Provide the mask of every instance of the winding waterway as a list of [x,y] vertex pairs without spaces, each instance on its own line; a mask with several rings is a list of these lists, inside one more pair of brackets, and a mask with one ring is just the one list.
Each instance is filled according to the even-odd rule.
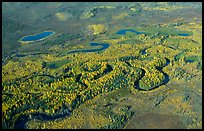
[[[54,115],[56,116],[51,116],[46,114],[38,113],[28,114],[20,116],[18,119],[15,123],[15,128],[19,129],[26,128],[26,123],[30,120],[34,119],[45,120],[54,120],[60,118],[67,117],[65,116],[70,116],[70,112],[66,110],[60,114]],[[75,50],[67,52],[67,54],[82,52],[95,52],[104,50],[108,48],[109,46],[109,44],[107,43],[97,43],[94,42],[90,43],[90,46],[95,46],[93,47],[101,46],[101,48],[95,49],[91,49]],[[28,41],[33,41],[40,40],[53,34],[53,32],[43,32],[43,33],[32,36],[27,36],[21,39],[21,41],[25,41],[24,42]],[[136,34],[146,34],[143,32],[139,32],[135,30],[131,29],[124,29],[117,31],[116,34],[123,35],[127,34],[125,33],[128,32],[132,32]],[[152,90],[160,86],[165,84],[169,81],[169,77],[166,73],[161,70],[163,69],[157,69],[165,76],[165,80],[159,85],[158,85],[151,89],[149,90]],[[140,91],[147,91],[142,89],[139,86],[139,82],[138,80],[135,84],[136,88]],[[139,80],[143,77],[145,76],[145,72],[146,71],[142,70],[142,74]],[[146,53],[146,49],[145,49],[141,51],[141,55],[147,54]],[[15,56],[19,57],[23,57],[27,55],[22,54],[18,54]],[[177,34],[180,36],[188,36],[188,34]],[[167,58],[166,67],[170,62]],[[125,60],[126,62],[128,61],[126,60]],[[131,58],[133,59],[132,56]]]
[[[158,68],[155,69],[159,70],[164,76],[164,81],[160,84],[148,90],[149,91],[150,91],[159,87],[159,86],[167,84],[169,81],[169,75],[167,73],[163,72],[162,68],[168,65],[169,65],[170,61],[170,60],[166,58],[165,57],[166,61],[165,65],[161,68],[160,69]],[[139,81],[140,80],[143,79],[141,78],[145,76],[145,69],[144,71],[143,69],[142,74],[139,80],[134,83],[136,84],[135,85],[136,89],[138,89],[140,91],[148,91],[146,90],[145,90],[141,88],[140,89]]]
[[64,110],[64,111],[58,114],[53,116],[45,114],[46,113],[32,113],[24,115],[21,115],[15,123],[15,129],[26,129],[26,123],[31,120],[33,119],[44,120],[55,120],[61,118],[63,118],[67,116],[71,116],[69,115],[71,114],[69,110]]
[[66,54],[81,52],[95,52],[104,50],[108,48],[109,46],[109,44],[105,43],[99,44],[101,43],[90,43],[90,46],[103,46],[101,48],[97,49],[90,49],[80,50],[76,50],[70,51]]

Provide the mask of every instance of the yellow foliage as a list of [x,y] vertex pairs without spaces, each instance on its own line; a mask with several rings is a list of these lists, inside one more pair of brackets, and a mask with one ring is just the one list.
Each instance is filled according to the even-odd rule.
[[63,21],[68,19],[73,16],[71,14],[67,14],[59,12],[54,15],[58,18],[58,19]]
[[89,24],[88,29],[93,32],[94,35],[97,35],[105,32],[106,31],[106,27],[104,25],[100,24],[93,24],[95,25],[90,25]]
[[136,11],[136,8],[130,8],[131,11]]
[[114,16],[112,18],[117,20],[120,19],[124,19],[127,15],[128,17],[128,13],[121,13],[121,14]]

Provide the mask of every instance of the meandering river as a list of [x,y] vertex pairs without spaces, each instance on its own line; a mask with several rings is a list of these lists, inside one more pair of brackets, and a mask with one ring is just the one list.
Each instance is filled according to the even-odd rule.
[[80,50],[76,50],[70,51],[66,54],[81,52],[95,52],[104,50],[108,48],[109,46],[109,44],[105,43],[99,44],[101,43],[90,43],[90,46],[103,46],[101,48],[97,49],[90,49]]

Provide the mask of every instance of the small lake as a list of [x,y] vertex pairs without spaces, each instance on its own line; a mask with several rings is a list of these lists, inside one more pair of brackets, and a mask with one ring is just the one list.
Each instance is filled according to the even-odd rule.
[[76,50],[68,52],[68,54],[72,53],[81,52],[95,52],[104,50],[108,48],[109,46],[109,44],[105,43],[99,44],[101,43],[90,43],[90,46],[102,46],[102,47],[98,49],[94,49],[80,50]]
[[[132,32],[136,34],[147,34],[144,32],[139,32],[133,29],[123,29],[119,30],[115,33],[121,35],[125,35],[127,31],[128,32]],[[192,34],[183,33],[181,33],[176,35],[180,36],[189,36]]]
[[146,34],[143,32],[139,32],[133,29],[122,29],[120,30],[119,30],[115,33],[121,35],[127,34],[125,33],[127,32],[132,32],[136,34]]
[[29,35],[24,37],[19,40],[22,42],[26,42],[37,41],[45,38],[49,36],[54,34],[54,32],[50,31],[44,31],[44,32],[34,35]]
[[178,36],[189,36],[189,34],[178,34]]

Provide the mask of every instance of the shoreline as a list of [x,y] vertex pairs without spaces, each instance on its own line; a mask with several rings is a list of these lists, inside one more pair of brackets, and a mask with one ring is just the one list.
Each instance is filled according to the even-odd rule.
[[[55,32],[54,31],[46,30],[48,31],[44,31],[40,33],[37,33],[33,35],[27,35],[19,39],[21,40],[17,41],[21,43],[21,44],[25,44],[35,42],[40,41],[55,34]],[[30,36],[34,36],[40,34],[46,32],[51,32],[53,33],[43,38],[37,40],[27,41],[22,41],[23,38]]]

